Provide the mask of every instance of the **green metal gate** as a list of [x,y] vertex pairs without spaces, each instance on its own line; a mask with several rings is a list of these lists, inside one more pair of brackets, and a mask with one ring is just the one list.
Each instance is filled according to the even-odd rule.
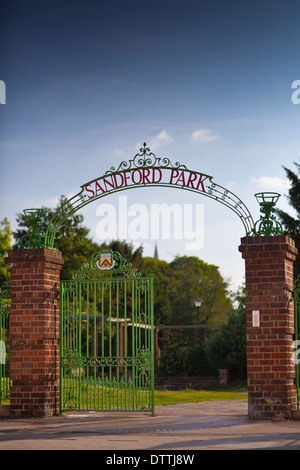
[[10,395],[10,311],[11,307],[10,290],[10,283],[8,280],[0,289],[0,405],[5,400],[9,399]]
[[60,364],[60,391],[61,413],[68,410],[119,411],[145,411],[154,412],[154,365],[153,316],[153,277],[145,278],[125,259],[117,251],[97,252],[74,276],[72,281],[61,281]]

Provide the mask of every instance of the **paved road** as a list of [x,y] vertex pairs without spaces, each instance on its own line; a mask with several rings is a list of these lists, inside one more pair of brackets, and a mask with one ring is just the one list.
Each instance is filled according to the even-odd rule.
[[247,418],[247,400],[230,400],[225,401],[175,405],[156,407],[154,416],[144,413],[74,413],[48,419],[16,420],[0,418],[0,450],[105,450],[108,457],[122,455],[116,451],[136,451],[131,455],[138,455],[139,451],[148,451],[148,455],[153,455],[153,465],[155,459],[162,458],[157,456],[172,452],[194,455],[200,450],[278,449],[291,450],[300,450],[300,421],[252,421]]

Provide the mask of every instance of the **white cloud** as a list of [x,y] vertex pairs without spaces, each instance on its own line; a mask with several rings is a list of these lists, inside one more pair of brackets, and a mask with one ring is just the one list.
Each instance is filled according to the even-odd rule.
[[285,178],[274,177],[264,176],[260,176],[262,177],[255,178],[251,178],[251,183],[255,185],[259,190],[264,191],[272,191],[285,193],[289,190],[290,186],[290,184],[289,180]]
[[115,156],[119,156],[117,157],[122,156],[123,156],[124,153],[122,149],[116,149],[113,151],[113,155]]
[[211,132],[213,131],[209,129],[200,129],[196,131],[191,135],[191,141],[196,142],[211,142],[217,140],[219,137]]
[[154,149],[161,146],[169,143],[173,141],[173,139],[170,134],[168,134],[166,130],[162,130],[158,135],[150,139],[149,145],[151,149]]
[[[43,202],[43,206],[48,208],[55,209],[56,209],[60,199],[61,195],[48,198]],[[78,193],[78,188],[77,191],[72,194],[71,193],[64,196],[68,199],[66,200],[68,200]]]
[[[166,130],[162,130],[160,133],[146,140],[147,147],[149,147],[152,152],[156,150],[157,150],[157,148],[165,145],[174,141],[172,137]],[[143,143],[140,141],[136,146],[136,150],[139,151],[142,147],[143,149]]]

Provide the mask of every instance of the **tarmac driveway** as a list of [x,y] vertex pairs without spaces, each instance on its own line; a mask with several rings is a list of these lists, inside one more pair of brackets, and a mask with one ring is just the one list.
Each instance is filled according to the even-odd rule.
[[[103,459],[116,459],[104,461],[111,464],[126,463],[136,468],[143,460],[154,464],[161,463],[175,466],[185,462],[173,460],[173,454],[180,459],[187,455],[196,459],[199,450],[238,450],[267,449],[300,450],[300,421],[252,421],[247,418],[247,400],[219,401],[174,405],[156,407],[154,416],[144,413],[72,413],[48,419],[29,419],[21,420],[4,418],[0,418],[0,450],[103,450]],[[115,461],[124,455],[140,456],[141,460]]]

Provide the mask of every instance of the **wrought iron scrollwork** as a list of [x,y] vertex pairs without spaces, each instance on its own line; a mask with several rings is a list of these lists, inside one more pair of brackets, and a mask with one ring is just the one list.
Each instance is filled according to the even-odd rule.
[[2,286],[0,288],[0,298],[6,298],[6,299],[10,298],[11,292],[11,285],[9,280],[6,280]]
[[245,205],[240,198],[239,198],[233,193],[227,189],[211,181],[211,184],[207,186],[208,191],[206,195],[211,198],[217,201],[226,206],[232,210],[238,215],[244,226],[247,235],[249,235],[253,229],[253,220],[251,215],[249,211]]
[[97,366],[102,367],[116,367],[135,366],[140,368],[144,371],[150,369],[151,362],[150,351],[145,348],[143,349],[141,348],[135,357],[131,356],[125,357],[84,357],[80,355],[77,351],[73,350],[67,351],[66,355],[62,357],[61,362],[62,366],[70,373],[72,369],[76,369],[82,367],[93,367]]
[[126,170],[126,171],[134,169],[151,168],[169,168],[187,170],[186,166],[177,162],[174,164],[172,164],[170,159],[166,157],[161,158],[157,156],[152,152],[145,142],[140,149],[140,153],[137,153],[133,158],[128,161],[124,161],[119,164],[118,168],[112,167],[104,175],[108,175]]
[[81,267],[73,276],[73,280],[79,280],[92,279],[96,278],[101,275],[111,273],[111,275],[116,274],[125,278],[140,278],[141,274],[140,271],[132,266],[132,263],[122,256],[119,252],[108,249],[103,251],[98,251],[92,255],[92,257],[85,263]]
[[256,193],[255,196],[260,206],[261,215],[259,220],[255,222],[254,227],[251,234],[253,235],[260,236],[285,235],[285,232],[280,223],[276,218],[275,214],[275,206],[280,196],[280,194],[272,192],[264,192],[260,193]]
[[300,294],[300,274],[299,274],[295,281],[295,282],[294,286],[295,290],[299,291]]
[[44,239],[45,235],[42,226],[42,222],[46,213],[46,209],[34,208],[32,209],[26,209],[23,211],[26,218],[29,224],[28,233],[22,237],[21,244],[23,248],[29,249],[36,248],[40,248],[44,247]]

